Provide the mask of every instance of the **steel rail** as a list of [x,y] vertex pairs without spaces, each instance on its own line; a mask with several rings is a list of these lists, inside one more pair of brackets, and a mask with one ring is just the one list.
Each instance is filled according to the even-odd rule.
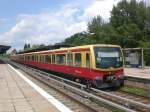
[[[133,110],[125,107],[123,106],[110,101],[103,98],[99,97],[87,92],[80,89],[67,84],[59,81],[55,79],[51,78],[47,76],[46,78],[53,81],[57,82],[57,83],[66,87],[69,89],[71,89],[76,92],[79,93],[83,94],[83,95],[88,97],[89,98],[93,98],[98,101],[106,104],[110,106],[124,111],[129,112],[137,112]],[[28,68],[30,70],[33,70],[30,72],[34,72],[35,73],[34,69],[35,71],[35,69],[32,68],[30,69],[29,68],[31,67],[28,67],[26,68],[25,68],[22,66],[24,69],[21,70],[26,70],[27,73],[27,69]],[[43,76],[41,73],[41,70],[40,73],[38,69],[37,71],[36,69],[36,74],[40,74],[38,75]],[[20,68],[21,65],[19,65],[19,66],[15,64],[15,66],[16,66]],[[42,72],[43,74],[43,71]]]
[[98,90],[94,88],[92,88],[92,90],[102,95],[106,95],[114,98],[120,101],[120,100],[127,103],[125,104],[128,105],[129,104],[133,106],[142,107],[142,108],[150,110],[150,105],[149,105],[142,103],[129,99],[119,96],[118,96],[114,94],[109,93],[104,91]]
[[[100,90],[93,88],[91,88],[89,89],[102,95],[104,95],[109,96],[116,99],[120,101],[120,100],[127,103],[126,104],[126,105],[130,105],[135,106],[142,107],[142,108],[150,110],[150,105],[149,105],[142,103],[129,99],[119,96],[113,94]],[[63,78],[55,76],[50,74],[36,69],[29,67],[27,68],[34,70],[32,71],[37,71],[37,72],[50,76],[48,77],[53,77],[63,81],[64,82],[68,82],[77,86],[80,86],[81,89],[86,88],[86,86],[82,84],[77,83]]]
[[[130,109],[118,104],[112,102],[103,98],[101,98],[92,94],[82,90],[78,88],[76,88],[67,84],[63,82],[63,83],[57,80],[53,79],[48,76],[47,75],[47,79],[52,80],[68,88],[69,89],[71,89],[77,92],[85,95],[92,98],[96,99],[96,100],[104,103],[112,107],[116,107],[115,108],[129,112],[136,112],[134,110]],[[16,66],[20,68],[20,66],[21,66],[25,69],[23,70],[27,70],[27,68],[21,65],[20,64],[18,65],[15,64]],[[42,76],[44,75],[41,74],[41,70],[40,73],[39,70],[36,70],[37,71],[39,71],[37,73],[41,75]],[[33,70],[30,72],[35,72],[35,70],[35,69],[32,68],[31,70]],[[80,85],[79,83],[78,85]],[[28,68],[29,70],[29,67]],[[42,72],[43,74],[43,71]]]

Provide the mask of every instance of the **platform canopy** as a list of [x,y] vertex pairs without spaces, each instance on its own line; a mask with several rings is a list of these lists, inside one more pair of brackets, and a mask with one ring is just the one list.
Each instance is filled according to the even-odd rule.
[[1,45],[0,46],[0,54],[6,53],[7,50],[11,48],[11,46]]

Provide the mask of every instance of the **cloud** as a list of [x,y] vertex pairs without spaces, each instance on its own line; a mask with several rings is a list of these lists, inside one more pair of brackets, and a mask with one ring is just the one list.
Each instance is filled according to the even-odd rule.
[[113,0],[105,0],[101,1],[96,0],[83,9],[82,9],[81,5],[68,4],[62,7],[56,11],[54,12],[43,12],[39,14],[31,15],[25,14],[21,14],[17,16],[17,21],[16,25],[11,28],[10,31],[6,32],[5,33],[0,35],[0,42],[6,43],[9,44],[18,49],[22,49],[25,43],[38,44],[44,43],[45,44],[52,44],[63,41],[65,38],[70,36],[75,33],[79,32],[84,31],[87,29],[87,22],[93,17],[97,15],[101,15],[104,19],[108,19],[110,16],[110,10],[112,9],[113,5]]
[[3,40],[3,43],[9,43],[14,46],[20,49],[21,48],[22,48],[25,43],[40,44],[42,43],[47,44],[53,44],[65,40],[63,39],[75,33],[80,32],[86,30],[86,22],[80,21],[81,22],[76,22],[76,21],[74,18],[74,17],[78,11],[79,10],[75,7],[70,5],[66,5],[58,11],[56,12],[49,12],[43,13],[36,15],[19,15],[17,18],[17,24],[9,31],[0,36],[2,42]]

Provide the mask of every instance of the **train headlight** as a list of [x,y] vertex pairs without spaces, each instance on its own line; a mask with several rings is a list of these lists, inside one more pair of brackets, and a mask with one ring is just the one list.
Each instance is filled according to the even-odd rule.
[[124,74],[122,74],[117,77],[120,79],[124,79]]
[[97,77],[94,79],[99,80],[103,80],[103,78],[101,77]]

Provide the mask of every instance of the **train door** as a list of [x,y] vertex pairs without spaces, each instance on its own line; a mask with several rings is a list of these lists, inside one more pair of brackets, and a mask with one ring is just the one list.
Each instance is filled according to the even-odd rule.
[[90,52],[85,52],[85,66],[86,68],[90,68],[91,66],[91,65]]
[[69,52],[67,55],[67,64],[68,66],[72,66],[73,64],[73,56],[72,52]]
[[67,54],[66,65],[67,65],[66,68],[66,72],[72,74],[73,70],[73,55],[71,51],[70,50]]
[[74,66],[77,67],[83,67],[83,56],[82,52],[76,52],[74,55]]

